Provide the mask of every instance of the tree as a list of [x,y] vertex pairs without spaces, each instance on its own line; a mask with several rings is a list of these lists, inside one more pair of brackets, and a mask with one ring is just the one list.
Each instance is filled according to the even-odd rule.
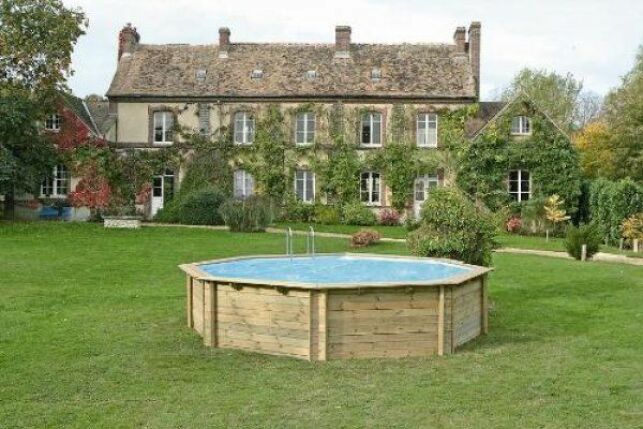
[[557,225],[570,219],[570,216],[568,216],[564,207],[564,201],[559,196],[554,194],[547,199],[543,207],[545,214],[545,218],[550,222],[554,229],[556,229]]
[[592,91],[583,90],[579,94],[576,105],[575,121],[574,124],[577,129],[582,129],[588,124],[598,120],[602,110],[602,105],[603,101],[600,95]]
[[643,45],[640,45],[634,67],[623,79],[621,86],[608,94],[605,101],[605,118],[609,126],[611,145],[613,149],[615,165],[619,167],[615,173],[615,178],[621,178],[630,177],[634,180],[639,182],[643,181],[643,128]]
[[55,145],[43,136],[39,125],[47,113],[51,112],[58,92],[65,89],[65,80],[71,73],[71,55],[76,41],[85,32],[86,22],[84,15],[80,10],[65,8],[61,0],[0,0],[0,194],[5,195],[5,216],[12,216],[15,195],[27,192],[35,192],[41,179],[50,173],[56,159]]
[[593,179],[600,177],[609,178],[614,178],[616,175],[617,167],[615,161],[615,154],[612,146],[612,142],[608,125],[603,121],[595,121],[589,123],[582,129],[573,135],[572,139],[580,154],[580,162],[582,170],[586,177]]
[[556,73],[543,70],[535,70],[524,68],[516,75],[511,83],[504,91],[501,97],[505,100],[512,100],[518,93],[525,92],[535,104],[546,113],[560,126],[569,131],[573,129],[577,112],[577,104],[583,85],[569,73],[563,76]]

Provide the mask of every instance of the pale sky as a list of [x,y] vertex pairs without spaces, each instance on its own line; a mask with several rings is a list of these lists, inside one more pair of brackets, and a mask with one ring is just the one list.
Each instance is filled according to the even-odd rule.
[[225,26],[231,28],[231,42],[305,42],[334,43],[334,27],[339,24],[352,26],[352,41],[358,43],[398,43],[403,42],[450,43],[456,26],[467,26],[474,20],[482,22],[482,72],[481,81],[482,99],[489,99],[523,67],[541,68],[562,73],[570,72],[584,83],[584,87],[602,95],[619,84],[621,76],[632,68],[638,45],[643,44],[643,0],[585,0],[581,1],[549,0],[532,1],[466,0],[435,1],[431,0],[323,0],[319,1],[265,0],[63,0],[67,6],[80,6],[87,14],[90,26],[87,34],[78,43],[73,58],[74,75],[69,82],[76,96],[84,96],[92,93],[105,94],[115,70],[118,30],[129,21],[138,28],[142,43],[156,44],[169,43],[207,44],[218,42],[218,27]]

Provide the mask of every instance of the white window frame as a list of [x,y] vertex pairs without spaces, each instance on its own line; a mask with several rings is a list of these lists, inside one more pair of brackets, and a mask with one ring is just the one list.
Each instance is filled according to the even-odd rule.
[[[173,134],[174,120],[174,114],[170,111],[164,110],[153,112],[153,131],[152,141],[154,145],[171,145],[173,142],[174,132]],[[157,124],[160,125],[160,129],[162,140],[157,140]]]
[[[233,175],[233,196],[236,198],[246,198],[255,195],[255,184],[254,177],[245,170],[239,169],[234,171]],[[238,187],[238,183],[240,183],[241,187]],[[237,178],[241,179],[238,182]]]
[[[438,175],[427,175],[429,174],[416,177],[414,185],[414,202],[421,201],[425,201],[428,193],[431,189],[436,188],[440,186],[440,181]],[[418,191],[422,192],[423,198],[417,199]],[[420,190],[418,185],[422,185],[422,189]]]
[[60,131],[63,119],[62,116],[57,113],[54,113],[50,115],[45,119],[45,128],[47,131],[51,131],[56,132]]
[[52,176],[45,178],[41,184],[40,191],[40,197],[57,198],[65,198],[70,190],[71,182],[69,171],[66,166],[59,164],[54,167]]
[[[255,129],[255,120],[249,112],[235,112],[233,119],[234,123],[233,128],[234,139],[234,144],[239,145],[252,145],[254,141]],[[241,134],[241,141],[236,137]],[[242,127],[240,131],[238,127]]]
[[[509,171],[507,178],[508,192],[513,199],[518,202],[527,201],[531,199],[532,195],[532,173],[528,170],[515,169]],[[529,188],[527,192],[524,192],[522,188],[523,177],[524,173],[527,173],[529,177],[528,181],[529,185],[528,184]],[[511,186],[513,182],[517,182],[517,191],[512,191]],[[517,180],[511,180],[511,173],[517,173]],[[523,198],[523,194],[528,194],[526,199]]]
[[[294,175],[294,190],[296,198],[300,201],[304,203],[310,204],[314,203],[315,199],[316,189],[316,177],[314,172],[310,170],[306,169],[296,169]],[[307,184],[309,181],[312,182],[312,195],[309,195],[308,190]],[[302,195],[299,195],[297,186],[299,182],[302,182]],[[302,178],[298,177],[301,172]]]
[[[523,136],[526,135],[531,135],[532,131],[531,122],[529,116],[519,115],[521,116],[516,116],[512,118],[511,129],[511,135]],[[518,128],[516,131],[514,128],[514,120],[518,119]]]
[[[416,124],[416,143],[418,147],[431,148],[438,148],[438,115],[434,113],[422,113],[417,115]],[[425,125],[423,129],[419,128],[421,124]]]
[[[316,116],[314,112],[301,112],[296,115],[295,122],[295,141],[296,145],[301,146],[308,146],[313,144],[315,136],[316,128]],[[300,118],[302,118],[303,124],[303,129],[300,129]],[[309,126],[309,122],[312,122],[312,130]]]
[[[369,171],[365,171],[360,174],[360,200],[364,205],[371,206],[376,206],[381,204],[382,196],[382,184],[381,175],[379,172]],[[363,186],[364,176],[366,176],[367,189],[364,189]],[[364,193],[367,193],[368,197],[365,201],[362,197]],[[377,176],[377,188],[376,190],[375,183],[375,176]],[[377,192],[377,199],[374,199],[375,192]]]
[[[383,117],[382,113],[378,112],[369,112],[363,114],[360,119],[360,146],[365,147],[381,147],[382,145],[383,121]],[[370,135],[369,142],[364,142],[363,130],[365,123],[368,123],[370,130]],[[377,122],[379,125],[378,142],[374,142],[374,136],[377,135],[373,132],[374,126]],[[379,118],[376,120],[375,118]]]

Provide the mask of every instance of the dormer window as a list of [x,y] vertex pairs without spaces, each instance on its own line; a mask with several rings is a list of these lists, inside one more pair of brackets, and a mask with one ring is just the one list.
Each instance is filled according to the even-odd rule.
[[512,118],[511,129],[511,135],[531,135],[531,127],[530,118],[526,116],[517,116]]
[[263,70],[259,69],[256,69],[252,71],[251,76],[252,79],[259,79],[263,78],[264,74]]
[[377,68],[373,68],[371,72],[371,80],[375,82],[380,81],[382,76],[381,69]]
[[207,75],[207,70],[203,69],[200,69],[196,71],[196,78],[197,82],[201,83],[205,82]]
[[308,70],[306,73],[306,78],[310,80],[313,80],[317,78],[318,76],[318,74],[316,70]]
[[49,116],[48,116],[45,121],[45,129],[49,131],[60,131],[60,130],[62,123],[62,117],[58,114],[53,114]]

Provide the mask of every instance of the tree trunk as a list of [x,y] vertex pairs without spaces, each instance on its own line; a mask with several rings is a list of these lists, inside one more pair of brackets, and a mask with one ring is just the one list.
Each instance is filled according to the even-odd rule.
[[4,195],[4,201],[3,218],[6,220],[15,220],[15,195],[11,192]]

